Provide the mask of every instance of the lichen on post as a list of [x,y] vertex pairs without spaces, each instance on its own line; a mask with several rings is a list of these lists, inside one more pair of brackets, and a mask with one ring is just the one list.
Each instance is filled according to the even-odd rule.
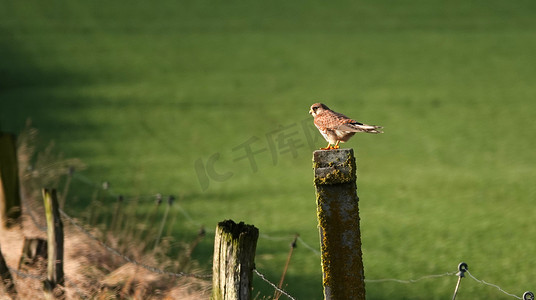
[[317,210],[321,247],[321,258],[323,278],[324,294],[324,299],[352,299],[365,300],[365,291],[360,232],[358,198],[356,188],[356,167],[353,149],[340,149],[338,150],[318,150],[313,153],[314,182],[316,190]]
[[252,225],[247,225],[242,222],[238,224],[231,220],[227,220],[219,223],[216,229],[214,247],[213,270],[213,291],[211,299],[218,300],[245,299],[243,300],[251,299],[252,279],[257,240],[259,233],[258,229]]

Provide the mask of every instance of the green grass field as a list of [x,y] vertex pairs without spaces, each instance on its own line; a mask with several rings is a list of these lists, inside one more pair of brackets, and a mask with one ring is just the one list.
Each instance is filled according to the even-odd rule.
[[[530,0],[510,1],[341,1],[330,3],[319,1],[161,1],[153,3],[138,1],[0,1],[0,129],[20,133],[28,117],[39,131],[44,146],[51,139],[65,156],[81,158],[88,166],[82,175],[96,182],[109,180],[116,192],[127,195],[174,194],[195,222],[184,219],[176,223],[178,235],[186,240],[194,236],[199,222],[213,229],[217,222],[230,218],[256,225],[264,235],[289,239],[259,238],[256,263],[259,270],[278,282],[293,235],[298,232],[306,243],[319,248],[310,141],[318,148],[326,145],[318,133],[311,130],[312,120],[307,112],[311,104],[319,101],[360,121],[385,126],[385,135],[358,135],[343,146],[357,150],[358,182],[365,274],[367,279],[391,278],[411,279],[455,270],[459,262],[466,261],[472,274],[520,297],[526,290],[536,291],[534,278],[536,171],[536,54],[536,2]],[[367,283],[367,299],[443,299],[452,297],[456,276],[407,283]],[[322,299],[322,290],[319,257],[299,243],[286,279],[288,293],[299,299]],[[468,279],[463,280],[457,299],[509,299],[496,289]],[[212,241],[209,236],[197,250],[196,257],[207,269],[211,263]],[[85,207],[90,196],[80,195],[68,209],[75,216]],[[273,292],[265,283],[255,280],[255,289],[270,297]],[[248,148],[255,152],[253,165],[245,156]]]

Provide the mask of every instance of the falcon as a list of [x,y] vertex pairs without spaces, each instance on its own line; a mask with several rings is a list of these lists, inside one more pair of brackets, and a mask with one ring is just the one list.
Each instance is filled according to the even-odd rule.
[[376,134],[381,133],[382,126],[369,125],[358,122],[340,113],[335,112],[328,108],[325,104],[319,103],[314,103],[308,112],[314,117],[314,124],[328,143],[327,147],[319,149],[323,150],[339,149],[339,143],[348,141],[356,132],[364,132]]

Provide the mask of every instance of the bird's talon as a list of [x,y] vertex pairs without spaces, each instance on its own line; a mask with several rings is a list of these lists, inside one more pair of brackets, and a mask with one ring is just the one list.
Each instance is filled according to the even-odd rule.
[[340,147],[338,146],[334,146],[330,145],[324,148],[320,148],[320,150],[332,150],[337,149]]

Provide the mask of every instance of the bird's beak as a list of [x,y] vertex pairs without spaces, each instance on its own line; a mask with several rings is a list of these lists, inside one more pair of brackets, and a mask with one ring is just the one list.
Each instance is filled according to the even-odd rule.
[[309,113],[310,114],[311,114],[312,116],[313,112],[310,108]]

